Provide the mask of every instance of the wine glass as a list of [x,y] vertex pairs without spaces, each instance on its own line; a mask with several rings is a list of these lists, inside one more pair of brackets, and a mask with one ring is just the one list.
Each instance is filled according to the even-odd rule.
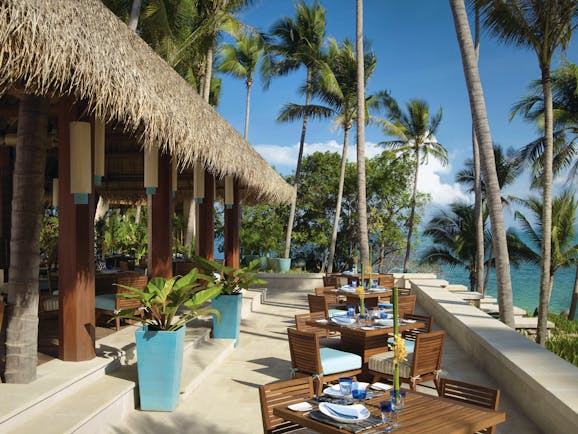
[[392,406],[392,410],[394,414],[394,422],[392,426],[393,428],[397,428],[401,425],[398,422],[398,414],[404,409],[405,401],[406,391],[402,390],[398,391],[399,395],[397,397],[395,390],[391,390],[390,395]]
[[383,424],[388,424],[384,428],[384,432],[391,432],[393,428],[391,423],[392,421],[392,414],[393,410],[392,405],[392,401],[381,401],[380,404],[381,418]]

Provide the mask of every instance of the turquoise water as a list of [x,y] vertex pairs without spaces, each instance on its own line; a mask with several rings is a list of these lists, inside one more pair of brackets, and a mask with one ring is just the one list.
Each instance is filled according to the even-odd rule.
[[[518,267],[511,267],[511,275],[514,301],[514,305],[527,310],[529,314],[533,313],[539,302],[540,266],[525,264]],[[569,309],[574,283],[576,268],[562,268],[556,274],[554,280],[554,285],[551,297],[550,308],[552,312],[558,313],[563,310]],[[443,278],[453,284],[463,284],[469,287],[469,282],[468,273],[462,268],[457,268],[451,269],[447,267],[443,267],[443,273],[438,273],[438,277]],[[495,270],[492,270],[487,294],[497,297],[496,287]]]

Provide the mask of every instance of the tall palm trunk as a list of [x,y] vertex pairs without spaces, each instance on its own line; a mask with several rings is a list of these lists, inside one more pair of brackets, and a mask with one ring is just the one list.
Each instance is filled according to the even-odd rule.
[[365,146],[365,81],[363,33],[363,0],[357,0],[356,7],[356,40],[357,74],[357,170],[358,192],[359,243],[360,247],[361,264],[365,266],[370,264],[367,212],[366,187]]
[[542,157],[543,161],[542,188],[543,188],[542,199],[542,234],[541,255],[542,259],[540,281],[540,295],[538,309],[538,319],[537,342],[544,346],[548,337],[547,322],[549,298],[550,298],[550,282],[551,254],[552,226],[552,190],[553,172],[552,168],[553,162],[553,111],[552,94],[550,72],[550,65],[541,64],[542,81],[542,85],[544,97],[544,149]]
[[[484,222],[482,210],[482,192],[481,183],[480,162],[479,147],[474,124],[472,121],[472,145],[473,157],[474,179],[474,195],[475,199],[474,208],[474,214],[476,229],[476,236],[475,283],[475,287],[471,285],[470,290],[486,291],[483,287],[485,254],[484,249],[485,244],[484,235]],[[476,62],[479,61],[480,19],[479,9],[475,8],[475,46]]]
[[250,110],[251,90],[253,82],[252,78],[249,76],[246,81],[247,94],[246,95],[246,110],[245,121],[244,136],[245,140],[248,140],[249,124]]
[[142,0],[133,0],[131,10],[128,27],[132,30],[136,32],[137,26],[138,28],[138,23],[140,12]]
[[336,246],[336,241],[338,232],[340,217],[344,184],[345,173],[347,160],[348,144],[349,131],[351,127],[348,125],[344,125],[344,136],[342,153],[340,170],[340,174],[338,190],[332,235],[329,252],[327,272],[332,274],[333,270],[333,265]]
[[6,339],[6,357],[5,378],[8,383],[29,383],[36,378],[38,327],[39,243],[44,189],[48,112],[49,105],[47,99],[25,94],[20,100],[19,109],[11,221],[10,261],[8,291],[9,312]]
[[[289,258],[291,245],[291,240],[294,221],[295,216],[298,188],[301,172],[301,166],[308,121],[308,115],[306,112],[303,117],[303,121],[296,170],[293,184],[296,190],[296,194],[291,204],[287,228],[284,254],[284,258]],[[312,70],[309,66],[307,69],[305,106],[309,106],[311,99],[311,90]]]
[[501,321],[513,328],[515,324],[513,313],[513,298],[511,282],[509,258],[501,198],[495,163],[491,136],[480,77],[476,60],[476,56],[470,31],[464,0],[450,0],[457,37],[459,43],[470,102],[470,106],[480,149],[480,156],[483,176],[486,187],[486,196],[488,203],[495,254],[496,271],[498,286],[498,299]]
[[578,301],[578,264],[576,268],[576,269],[574,286],[571,301],[569,312],[569,317],[568,317],[570,320],[574,320],[575,318]]
[[213,55],[213,48],[209,47],[206,54],[205,65],[205,73],[203,91],[203,98],[208,104],[210,97],[211,81],[212,77]]
[[411,246],[413,230],[414,223],[415,217],[415,212],[417,192],[417,186],[419,169],[420,165],[419,154],[419,148],[416,144],[415,155],[416,160],[415,165],[414,181],[410,215],[408,222],[408,233],[404,263],[403,270],[404,274],[408,272],[408,265],[411,252]]
[[489,251],[488,255],[489,257],[487,269],[483,283],[483,287],[482,292],[483,296],[485,297],[489,283],[489,280],[491,275],[492,267],[492,263],[494,260],[492,259],[493,251],[492,245],[491,243],[489,247]]

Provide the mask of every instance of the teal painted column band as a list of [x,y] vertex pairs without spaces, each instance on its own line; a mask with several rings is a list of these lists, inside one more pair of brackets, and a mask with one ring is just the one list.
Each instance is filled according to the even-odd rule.
[[233,295],[221,295],[212,300],[212,307],[220,312],[220,322],[216,318],[213,314],[213,336],[217,339],[235,339],[235,348],[238,344],[239,340],[241,316],[242,296],[241,294],[237,294]]
[[87,205],[88,203],[88,196],[90,195],[83,193],[74,193],[74,204],[77,205]]

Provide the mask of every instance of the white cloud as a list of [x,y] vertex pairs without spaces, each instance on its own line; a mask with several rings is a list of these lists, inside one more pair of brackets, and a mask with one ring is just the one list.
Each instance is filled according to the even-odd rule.
[[[451,166],[444,167],[437,160],[430,158],[427,164],[421,166],[418,181],[418,191],[431,194],[431,203],[439,205],[445,205],[457,200],[469,200],[468,195],[462,190],[462,186],[456,183],[449,184],[442,181],[442,175],[451,174]],[[295,169],[298,154],[299,144],[297,143],[291,146],[285,146],[265,144],[255,146],[256,150],[273,166],[280,172],[284,174],[292,173]],[[325,142],[305,143],[304,150],[304,156],[317,152],[334,152],[341,153],[343,144],[333,140]],[[382,152],[383,148],[377,144],[369,141],[366,144],[366,158],[372,158]],[[353,136],[348,151],[348,161],[356,161],[356,153],[355,140]]]

